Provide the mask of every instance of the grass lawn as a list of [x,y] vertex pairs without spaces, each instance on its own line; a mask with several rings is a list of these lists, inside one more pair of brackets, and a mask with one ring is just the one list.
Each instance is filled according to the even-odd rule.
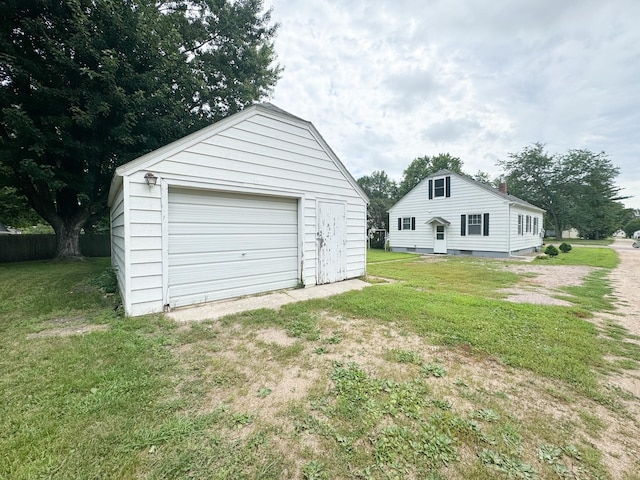
[[618,258],[614,250],[607,248],[575,247],[565,254],[561,252],[556,257],[549,257],[545,255],[541,255],[534,261],[539,262],[543,261],[555,265],[582,265],[603,268],[615,268],[618,264]]
[[615,241],[613,238],[609,238],[597,240],[578,239],[574,238],[565,239],[561,240],[557,240],[554,238],[545,238],[545,244],[551,244],[558,245],[563,242],[570,243],[568,244],[575,245],[600,246],[606,246],[611,244]]
[[398,260],[412,258],[416,258],[420,256],[418,254],[406,253],[402,253],[386,251],[381,249],[367,249],[367,262],[368,264]]
[[[104,295],[99,287],[109,284],[108,258],[69,263],[37,262],[0,265],[0,478],[302,478],[306,479],[369,478],[493,479],[498,478],[611,478],[604,451],[603,437],[639,444],[640,437],[625,408],[628,392],[603,388],[603,375],[638,367],[640,349],[626,341],[629,335],[613,323],[601,330],[588,320],[595,310],[611,309],[605,272],[616,263],[602,249],[576,248],[569,253],[573,261],[599,267],[584,285],[565,292],[573,308],[507,303],[498,289],[515,285],[522,277],[504,270],[502,261],[471,258],[437,258],[370,250],[368,274],[398,280],[330,298],[289,305],[277,311],[264,309],[186,326],[167,321],[162,315],[123,319],[114,308],[114,297]],[[616,458],[628,480],[640,469],[637,457],[619,451]],[[555,258],[540,264],[560,263]]]

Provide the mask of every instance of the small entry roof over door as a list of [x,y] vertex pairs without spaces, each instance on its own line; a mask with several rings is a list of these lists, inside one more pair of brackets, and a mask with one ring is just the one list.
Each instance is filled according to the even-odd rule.
[[438,224],[447,226],[451,224],[450,222],[446,220],[441,217],[434,217],[432,218],[425,223],[428,224]]

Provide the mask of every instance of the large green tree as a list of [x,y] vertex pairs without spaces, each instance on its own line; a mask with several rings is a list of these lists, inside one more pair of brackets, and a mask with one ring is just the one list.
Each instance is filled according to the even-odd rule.
[[599,238],[609,235],[619,228],[625,213],[624,206],[620,203],[619,188],[613,183],[619,172],[605,153],[596,153],[586,150],[569,150],[566,154],[558,155],[549,154],[542,143],[535,143],[524,148],[521,152],[509,154],[509,160],[497,162],[505,170],[509,193],[547,210],[547,225],[554,229],[557,238],[562,238],[562,231],[572,227],[577,228],[582,236],[589,238]]
[[57,256],[79,256],[79,233],[84,226],[93,224],[105,215],[108,189],[115,167],[245,107],[269,93],[277,81],[280,69],[274,62],[273,40],[277,27],[271,23],[270,12],[263,13],[262,0],[0,0],[0,169],[2,181],[27,198],[31,207],[54,228],[58,241]]
[[569,227],[570,213],[570,206],[565,200],[563,193],[565,185],[555,157],[545,151],[545,144],[535,143],[524,148],[521,152],[509,154],[509,160],[497,161],[506,173],[505,179],[508,186],[508,192],[546,210],[546,225],[552,227],[560,239],[563,230]]
[[389,178],[385,171],[374,171],[371,175],[361,177],[357,181],[369,198],[370,202],[368,208],[368,229],[382,229],[389,230],[388,210],[393,206],[397,199],[397,186],[395,182]]
[[625,233],[628,238],[631,238],[636,231],[640,231],[640,218],[637,218],[637,217],[630,220],[624,225],[623,229]]
[[592,239],[606,238],[611,235],[622,226],[625,213],[625,206],[618,201],[624,198],[620,196],[620,188],[613,182],[619,173],[619,169],[613,165],[611,161],[604,152],[596,153],[582,149],[569,150],[565,155],[560,156],[561,170],[566,190],[565,194],[570,207],[570,218],[571,226],[577,229],[581,237]]
[[11,187],[0,187],[0,222],[15,228],[22,228],[34,225],[42,221],[38,214],[30,208],[27,200],[24,196],[17,194],[15,188]]
[[399,185],[398,192],[400,198],[407,194],[411,190],[421,181],[425,178],[440,170],[446,169],[457,173],[462,174],[462,167],[463,163],[461,159],[452,156],[448,153],[442,153],[432,157],[426,156],[415,158],[404,171],[402,179]]

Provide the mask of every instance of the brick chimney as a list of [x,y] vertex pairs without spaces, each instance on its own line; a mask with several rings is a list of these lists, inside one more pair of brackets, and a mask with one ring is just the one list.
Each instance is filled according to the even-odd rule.
[[506,182],[502,181],[501,181],[498,188],[501,193],[507,194],[507,186]]

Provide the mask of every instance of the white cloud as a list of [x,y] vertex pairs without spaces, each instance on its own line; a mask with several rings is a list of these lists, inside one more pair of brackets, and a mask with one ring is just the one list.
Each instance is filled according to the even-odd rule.
[[530,2],[463,0],[330,1],[266,0],[265,7],[273,6],[273,19],[281,24],[275,48],[285,70],[271,100],[277,105],[313,123],[356,178],[381,169],[397,180],[414,157],[448,152],[464,160],[464,169],[473,174],[479,169],[499,175],[495,162],[535,141],[546,143],[550,152],[562,153],[573,147],[606,152],[622,172],[618,180],[627,195],[638,192],[638,197],[625,203],[640,209],[640,163],[635,156],[640,149],[640,91],[636,85],[640,74],[640,31],[635,24],[640,16],[640,1],[602,2],[598,0],[541,0]]

